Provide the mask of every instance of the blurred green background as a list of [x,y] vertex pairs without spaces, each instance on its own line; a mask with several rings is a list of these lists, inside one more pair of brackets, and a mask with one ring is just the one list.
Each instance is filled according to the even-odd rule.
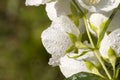
[[0,80],[63,80],[64,77],[63,76],[59,69],[59,67],[53,67],[48,65],[48,61],[50,57],[50,56],[46,51],[43,46],[41,42],[40,36],[42,31],[46,29],[50,24],[50,22],[46,14],[45,10],[45,6],[34,7],[26,6],[25,5],[25,0],[0,0]]

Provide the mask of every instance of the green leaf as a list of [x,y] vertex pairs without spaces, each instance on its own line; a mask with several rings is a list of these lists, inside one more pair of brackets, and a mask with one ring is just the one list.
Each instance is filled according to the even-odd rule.
[[100,77],[100,76],[90,73],[85,72],[82,72],[75,74],[72,76],[64,80],[106,80]]
[[70,33],[67,32],[68,35],[73,44],[75,44],[75,43],[77,40],[77,38],[74,34]]

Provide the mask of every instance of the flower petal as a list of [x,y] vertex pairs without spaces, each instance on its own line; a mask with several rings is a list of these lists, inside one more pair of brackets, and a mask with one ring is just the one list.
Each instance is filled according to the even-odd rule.
[[101,24],[102,23],[108,19],[108,17],[100,13],[93,13],[90,17],[89,21],[91,21],[89,22],[95,25],[93,26],[99,27]]
[[[93,13],[92,15],[91,13],[89,20],[90,24],[94,25],[95,27],[99,28],[101,24],[107,20],[108,20],[108,17],[103,14],[99,13]],[[89,29],[92,34],[96,35],[96,33],[92,30],[90,26],[89,25]]]
[[115,51],[117,56],[119,57],[120,55],[120,28],[118,29],[117,29],[112,32],[108,35],[105,35],[105,36],[102,41],[100,47],[100,52],[103,57],[108,58],[108,51],[110,47],[112,47],[114,51]]
[[46,4],[46,8],[47,14],[51,21],[52,20],[53,20],[57,17],[61,16],[62,15],[66,15],[71,14],[70,5],[70,0],[57,0],[53,2],[51,2]]
[[85,64],[84,61],[78,61],[74,59],[70,58],[67,57],[69,56],[65,56],[61,58],[60,61],[60,66],[59,66],[61,71],[66,78],[67,78],[73,75],[74,74],[78,73],[79,72],[89,72],[88,69],[87,69]]
[[[94,13],[90,15],[89,22],[94,25],[94,26],[98,28],[98,26],[99,28],[101,24],[107,20],[108,20],[108,19],[110,16],[112,12],[108,12],[110,13],[105,13],[107,14],[103,13],[105,14],[99,13]],[[119,24],[120,26],[119,18],[120,20],[120,11],[118,11],[115,15],[108,27],[107,31],[110,32],[118,28],[120,28]],[[96,35],[94,31],[89,27],[91,33],[95,35]]]
[[25,4],[28,6],[29,5],[34,6],[32,5],[38,6],[42,4],[44,4],[49,1],[51,0],[26,0]]
[[64,31],[59,30],[59,28],[55,28],[57,27],[52,25],[52,27],[49,27],[47,30],[43,31],[42,36],[42,41],[44,46],[50,54],[63,54],[65,50],[66,50],[69,45],[70,47],[71,42],[68,37]]
[[61,71],[66,78],[67,78],[73,75],[74,74],[75,74],[79,72],[91,72],[87,69],[86,65],[83,60],[89,60],[90,61],[97,66],[99,63],[95,57],[93,53],[94,52],[89,52],[84,55],[76,59],[67,57],[70,56],[74,56],[78,54],[72,53],[68,54],[61,58],[60,61],[60,65],[59,66]]
[[[79,31],[76,27],[70,20],[69,18],[65,16],[61,16],[61,17],[56,18],[52,23],[50,27],[44,31],[43,32],[41,38],[42,36],[42,41],[44,46],[49,53],[52,54],[52,57],[49,63],[50,64],[54,66],[59,62],[53,57],[60,57],[56,59],[60,60],[58,59],[63,56],[65,51],[72,43],[69,38],[66,32],[68,32],[76,35],[76,37],[79,33]],[[57,62],[57,63],[55,62],[56,60]],[[53,64],[54,62],[55,64],[55,65]]]
[[[113,10],[114,9],[119,5],[120,1],[118,0],[100,0],[99,2],[93,3],[89,1],[91,0],[78,0],[78,2],[79,2],[81,6],[85,8],[91,12],[98,12],[103,11],[107,12]],[[94,0],[96,1],[98,0]]]

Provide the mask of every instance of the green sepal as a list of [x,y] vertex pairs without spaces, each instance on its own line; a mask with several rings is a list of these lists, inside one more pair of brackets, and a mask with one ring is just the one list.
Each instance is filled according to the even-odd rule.
[[69,33],[67,32],[68,35],[73,44],[75,44],[75,43],[77,40],[77,36],[73,35],[75,34]]
[[93,25],[95,24],[90,23],[90,27],[97,35],[98,30],[97,26]]
[[91,49],[91,48],[83,44],[82,42],[78,41],[76,42],[75,43],[75,47],[77,47],[79,49]]
[[117,57],[115,51],[110,47],[108,51],[108,54],[109,60],[115,70],[116,60],[117,62]]
[[100,26],[98,26],[98,27],[91,23],[90,24],[91,29],[97,34],[98,38],[100,38],[100,36],[104,36],[105,35],[101,35],[103,31],[104,33],[106,31],[104,27],[105,27],[105,25],[108,20],[105,21],[100,24]]
[[94,24],[90,23],[90,26],[93,31],[97,34],[98,39],[97,43],[97,47],[99,47],[100,43],[103,38],[106,31],[106,26],[105,26],[108,21],[108,20],[105,21],[100,24],[100,26],[95,26]]
[[91,71],[90,72],[98,75],[102,77],[103,77],[100,73],[96,66],[91,62],[87,60],[84,60],[85,63],[87,68],[89,68],[87,69]]
[[78,47],[77,49],[75,46],[74,53],[78,53]]
[[80,54],[75,56],[70,57],[72,56],[67,56],[70,58],[74,58],[75,59],[85,55],[88,51],[84,51]]
[[63,80],[108,80],[106,79],[105,79],[95,74],[90,73],[86,72],[82,72],[75,74],[70,77],[66,79]]
[[69,47],[68,47],[65,52],[66,53],[64,54],[69,53],[75,49],[74,45],[73,45]]

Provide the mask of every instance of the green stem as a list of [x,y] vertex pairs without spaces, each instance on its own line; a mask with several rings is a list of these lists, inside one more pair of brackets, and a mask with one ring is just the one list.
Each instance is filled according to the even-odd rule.
[[94,44],[91,36],[88,28],[89,25],[87,21],[86,16],[83,12],[78,5],[75,0],[72,0],[75,5],[82,15],[84,20],[86,29],[90,42],[94,49],[95,47],[95,45]]
[[[89,26],[88,22],[86,18],[86,16],[83,12],[78,5],[75,0],[72,0],[75,5],[79,11],[80,11],[83,16],[84,21],[85,23],[86,29],[88,36],[88,37],[93,48],[95,49],[95,45],[94,44],[90,33],[88,27]],[[105,65],[104,64],[103,60],[102,59],[99,54],[101,54],[96,50],[94,51],[95,55],[101,64],[107,75],[110,80],[112,79],[112,78]]]
[[79,10],[82,15],[84,15],[83,11],[81,10],[75,0],[72,0],[72,1],[75,5],[78,10]]
[[85,14],[83,17],[85,24],[86,29],[88,36],[88,37],[93,48],[95,48],[95,46],[92,39],[91,35],[88,28],[89,24],[88,24]]
[[94,50],[95,56],[96,56],[98,60],[101,64],[107,75],[110,80],[112,79],[112,78],[105,65],[104,64],[103,60],[102,59],[99,54],[100,54],[98,50]]
[[117,79],[119,75],[120,68],[118,66],[116,69],[116,73],[115,78]]

